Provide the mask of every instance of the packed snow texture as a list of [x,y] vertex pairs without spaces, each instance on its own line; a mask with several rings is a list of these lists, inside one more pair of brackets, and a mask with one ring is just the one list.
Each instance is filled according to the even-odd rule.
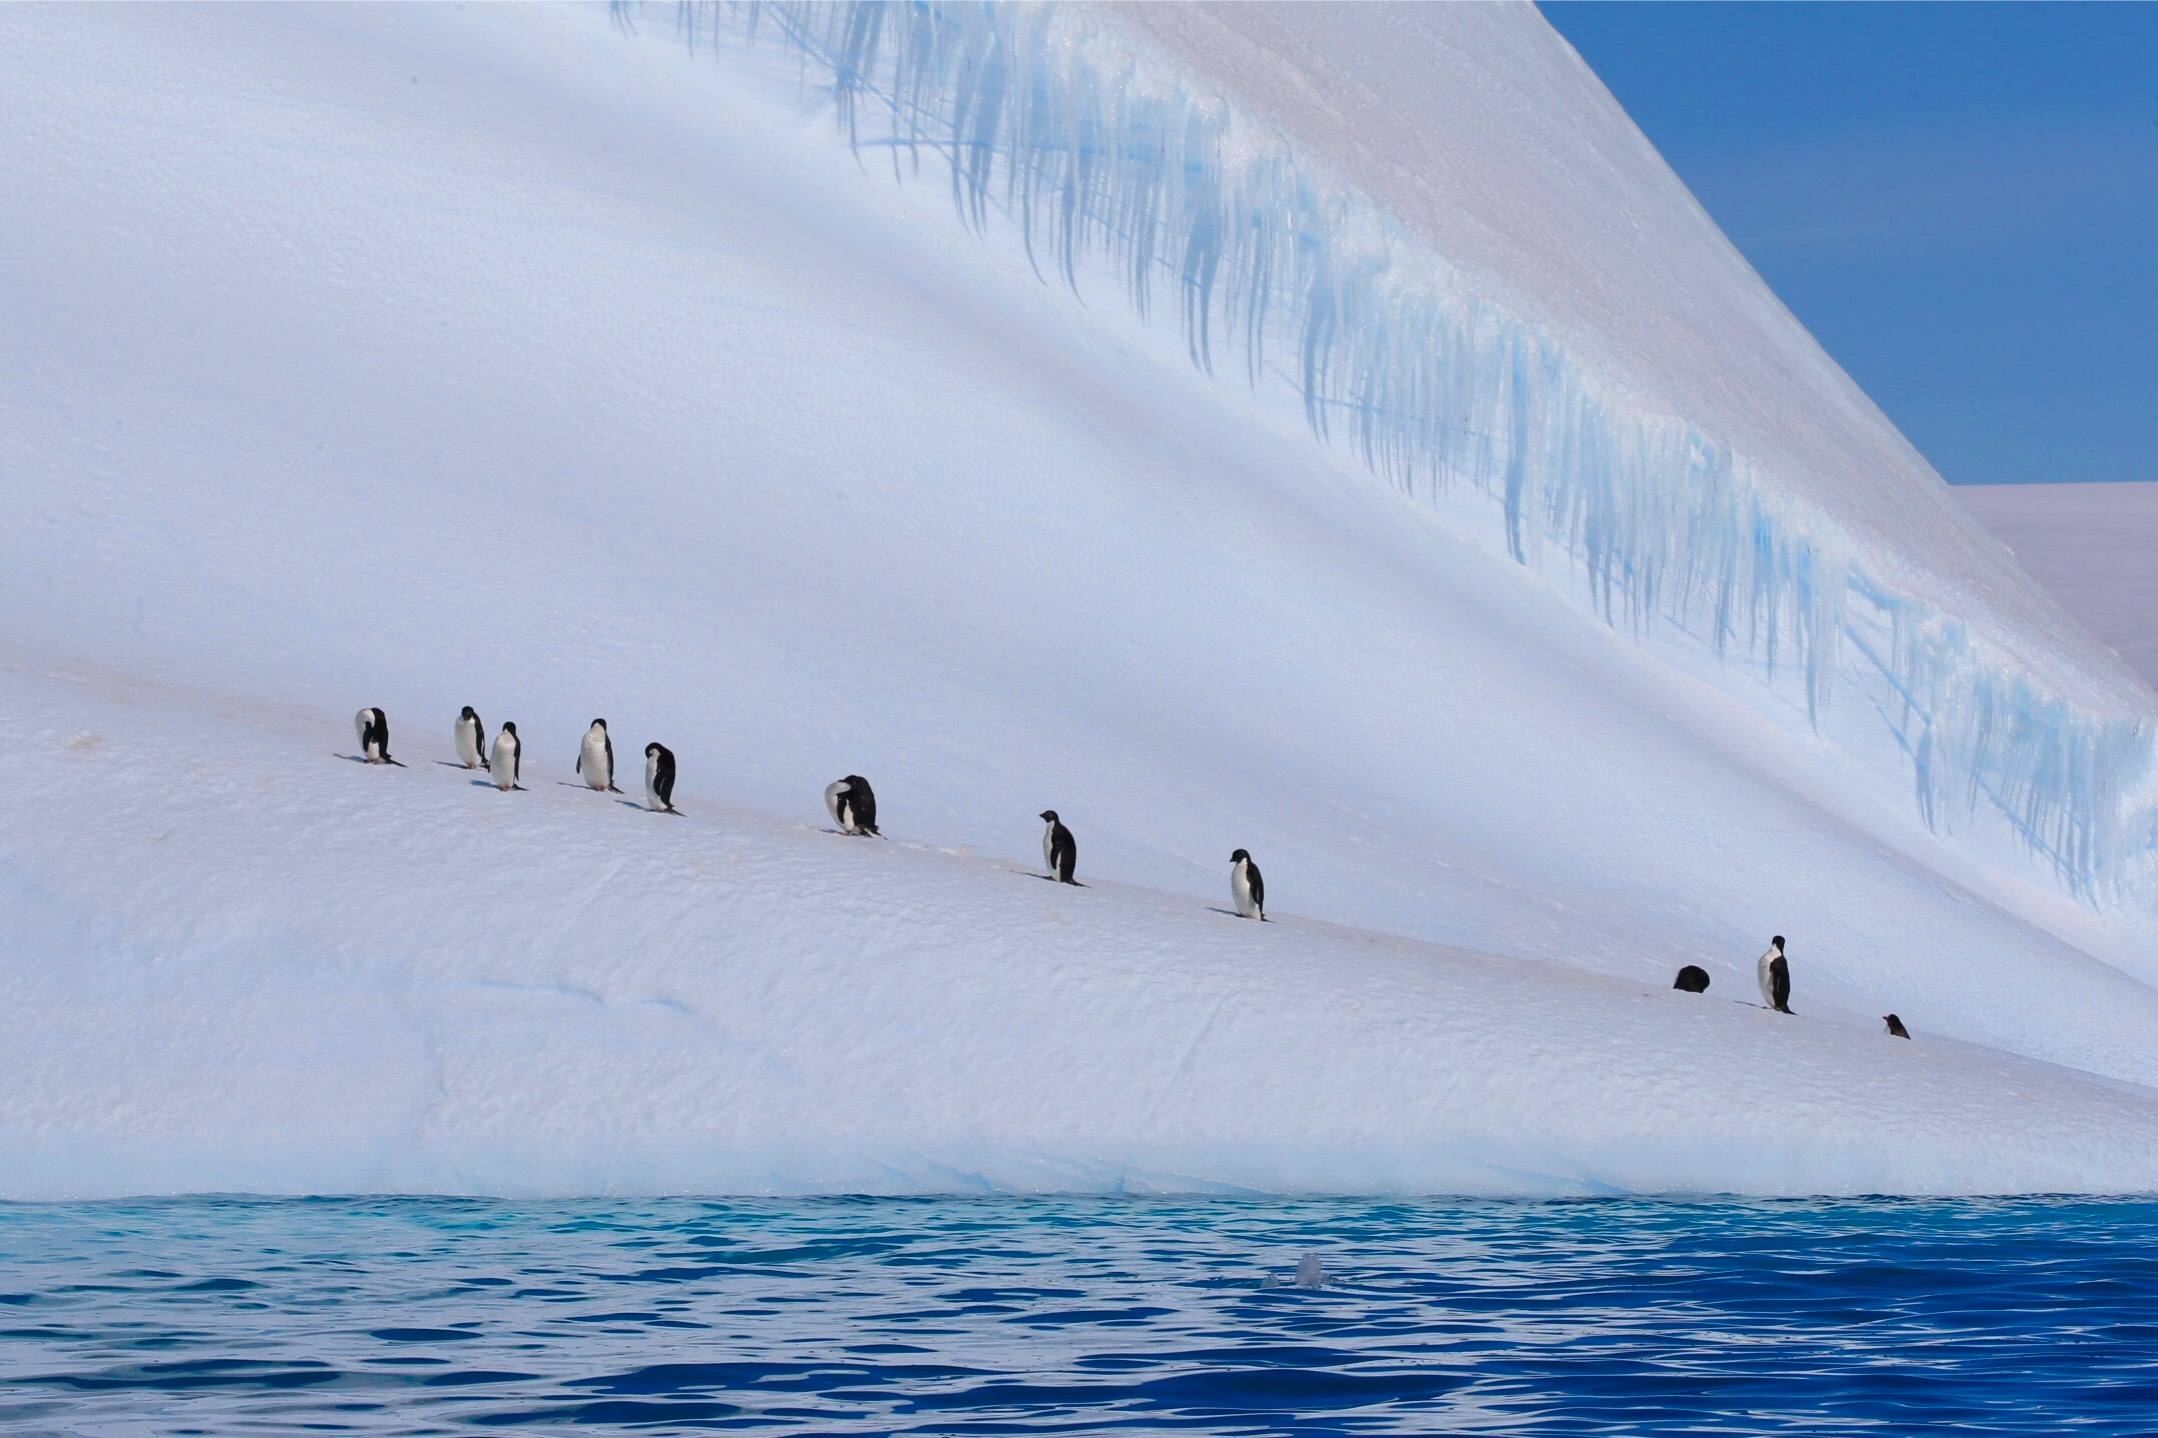
[[10,1082],[0,1089],[0,1196],[61,1197],[216,1187],[257,1192],[1307,1191],[1557,1195],[1653,1192],[1939,1193],[2158,1189],[2158,1105],[2151,1094],[1920,1033],[1905,1043],[1868,1024],[1762,1011],[1737,970],[1700,996],[1672,992],[1666,975],[1616,979],[1283,916],[1261,925],[1228,912],[1226,877],[1213,904],[1090,877],[1079,890],[1046,881],[1030,859],[841,835],[704,799],[672,818],[527,763],[527,794],[498,794],[482,773],[444,766],[446,734],[391,731],[402,771],[330,758],[332,731],[298,714],[236,725],[146,688],[16,677],[0,691],[11,733],[0,776],[54,824],[64,863],[104,870],[94,910],[16,892],[14,934],[39,960],[7,971]]
[[1956,497],[2008,547],[2020,563],[2087,632],[2111,648],[2148,684],[2158,687],[2158,507],[2158,482],[2137,482],[1964,486]]
[[[895,175],[942,168],[960,214],[978,229],[1007,214],[1037,268],[1077,287],[1080,257],[1105,256],[1140,310],[1171,292],[1193,360],[1210,371],[1226,350],[1253,384],[1278,367],[1301,396],[1310,425],[1413,494],[1467,486],[1497,499],[1507,550],[1522,563],[1553,543],[1604,620],[1633,631],[1673,624],[1727,654],[1797,670],[1815,724],[1840,686],[1855,687],[1908,753],[1916,805],[1928,826],[1946,829],[1980,809],[2006,822],[2074,894],[2149,903],[2153,717],[2148,700],[2102,652],[2060,633],[2059,617],[1955,508],[1936,475],[1763,288],[1566,46],[1525,6],[1124,6],[1110,21],[1084,6],[855,3],[666,7],[686,37],[725,49],[743,23],[776,27],[824,71],[855,146],[889,152]],[[1345,164],[1316,166],[1213,88],[1257,93]],[[1511,191],[1555,189],[1528,218],[1475,183],[1508,165]],[[1151,33],[1190,68],[1149,64],[1133,33]],[[1622,206],[1566,205],[1580,174]],[[616,0],[625,26],[645,7]],[[1639,192],[1608,181],[1620,164]]]
[[[1013,224],[955,224],[942,161],[848,148],[814,66],[768,40],[689,48],[593,7],[0,7],[0,321],[11,363],[0,367],[0,784],[0,1191],[16,1198],[169,1189],[573,1191],[970,1185],[1801,1191],[2147,1187],[2158,1009],[2147,925],[2031,881],[2013,835],[1926,828],[1899,747],[1841,697],[1816,729],[1801,684],[1770,684],[1662,625],[1625,633],[1582,610],[1558,545],[1523,567],[1496,541],[1472,483],[1410,503],[1312,435],[1296,385],[1209,377],[1174,318],[1115,303],[1113,253],[1073,250],[1077,286],[1041,282]],[[1937,535],[1911,490],[1899,586],[2025,643],[2046,687],[2099,714],[2109,671],[2066,626],[2049,649],[2023,623],[2045,603],[1960,521]],[[679,819],[642,813],[576,783],[577,739],[599,714],[626,758],[658,738],[680,757]],[[524,736],[525,794],[441,762],[465,703]],[[1612,155],[1611,194],[1508,192],[1551,222],[1666,183],[1628,127],[1583,137]],[[822,790],[847,772],[872,779],[888,844],[823,834]],[[1791,937],[1795,1019],[1741,1006],[1769,933]],[[1492,94],[1557,85],[1527,28],[1484,56]],[[1076,830],[1083,891],[1029,878],[1045,806]],[[1265,866],[1270,924],[1223,916],[1234,847]],[[402,770],[351,763],[355,709],[383,706]],[[1701,1000],[1667,992],[1685,962],[1715,979]],[[1702,313],[1736,278],[1703,272]],[[1918,1040],[1879,1037],[1894,1009]]]

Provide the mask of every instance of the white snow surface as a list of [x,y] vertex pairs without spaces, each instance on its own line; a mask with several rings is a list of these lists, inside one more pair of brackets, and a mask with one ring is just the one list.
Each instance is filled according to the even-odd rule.
[[[905,184],[847,147],[793,53],[768,41],[713,58],[581,8],[1,7],[0,466],[11,522],[0,530],[0,1198],[213,1190],[527,1193],[1132,1188],[1478,1192],[1960,1192],[2158,1187],[2158,1011],[2145,921],[2064,898],[2004,834],[1921,822],[1907,758],[1879,732],[1809,724],[1803,695],[1663,630],[1616,631],[1580,604],[1566,567],[1515,564],[1474,502],[1415,504],[1310,435],[1300,400],[1195,370],[1173,318],[1133,315],[1097,266],[1079,292],[1040,281],[1012,235],[959,225],[944,184]],[[576,784],[576,742],[598,714],[627,754],[658,738],[678,754],[678,818]],[[462,703],[523,735],[525,794],[444,764]],[[822,787],[849,771],[872,779],[889,844],[822,833]],[[1915,540],[1909,573],[1954,569],[1933,601],[2028,583],[1952,550]],[[1751,964],[1771,931],[1791,937],[1795,1018],[1749,1007]],[[1030,878],[1043,807],[1075,829],[1083,890]],[[1266,869],[1271,924],[1225,916],[1232,847]],[[351,713],[382,705],[402,770],[352,762]],[[2047,663],[2103,674],[2071,631]],[[1688,961],[1715,978],[1701,998],[1667,988]],[[1918,1039],[1879,1036],[1892,1008]]]

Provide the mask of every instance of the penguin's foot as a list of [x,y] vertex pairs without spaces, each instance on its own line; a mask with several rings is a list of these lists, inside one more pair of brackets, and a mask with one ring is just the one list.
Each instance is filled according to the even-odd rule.
[[624,793],[619,788],[610,783],[607,787],[607,792],[619,794]]

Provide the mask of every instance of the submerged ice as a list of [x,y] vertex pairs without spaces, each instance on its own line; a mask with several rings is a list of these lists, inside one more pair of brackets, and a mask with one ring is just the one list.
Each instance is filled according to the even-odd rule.
[[[1793,675],[1810,722],[1818,729],[1838,701],[1877,712],[1906,759],[1918,814],[1937,833],[1986,816],[2006,825],[2072,895],[2103,905],[2151,874],[2154,813],[2143,794],[2153,755],[2148,716],[2099,712],[2061,696],[1932,601],[1877,570],[1830,517],[1779,489],[1776,476],[1690,420],[1636,404],[1537,323],[1471,292],[1447,263],[1367,199],[1325,177],[1095,11],[1023,4],[859,3],[679,6],[673,22],[693,45],[775,33],[815,67],[852,145],[900,178],[942,180],[968,226],[1010,225],[1039,273],[1077,289],[1083,261],[1108,260],[1142,313],[1173,300],[1193,363],[1212,373],[1230,367],[1251,385],[1293,384],[1315,436],[1345,448],[1403,491],[1427,500],[1457,489],[1487,496],[1515,561],[1569,566],[1598,616],[1637,635],[1674,628],[1722,657],[1748,660],[1772,683]],[[633,31],[653,17],[633,0],[616,0],[620,28]]]

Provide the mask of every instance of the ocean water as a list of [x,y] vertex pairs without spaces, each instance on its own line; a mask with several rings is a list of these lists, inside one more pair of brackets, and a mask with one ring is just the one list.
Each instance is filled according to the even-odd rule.
[[1605,1434],[1912,1433],[2145,1435],[2158,1431],[2158,1201],[1541,1202],[867,1198],[777,1201],[182,1200],[0,1207],[0,1428],[11,1433],[469,1433],[488,1430],[979,1434],[1112,1432]]

